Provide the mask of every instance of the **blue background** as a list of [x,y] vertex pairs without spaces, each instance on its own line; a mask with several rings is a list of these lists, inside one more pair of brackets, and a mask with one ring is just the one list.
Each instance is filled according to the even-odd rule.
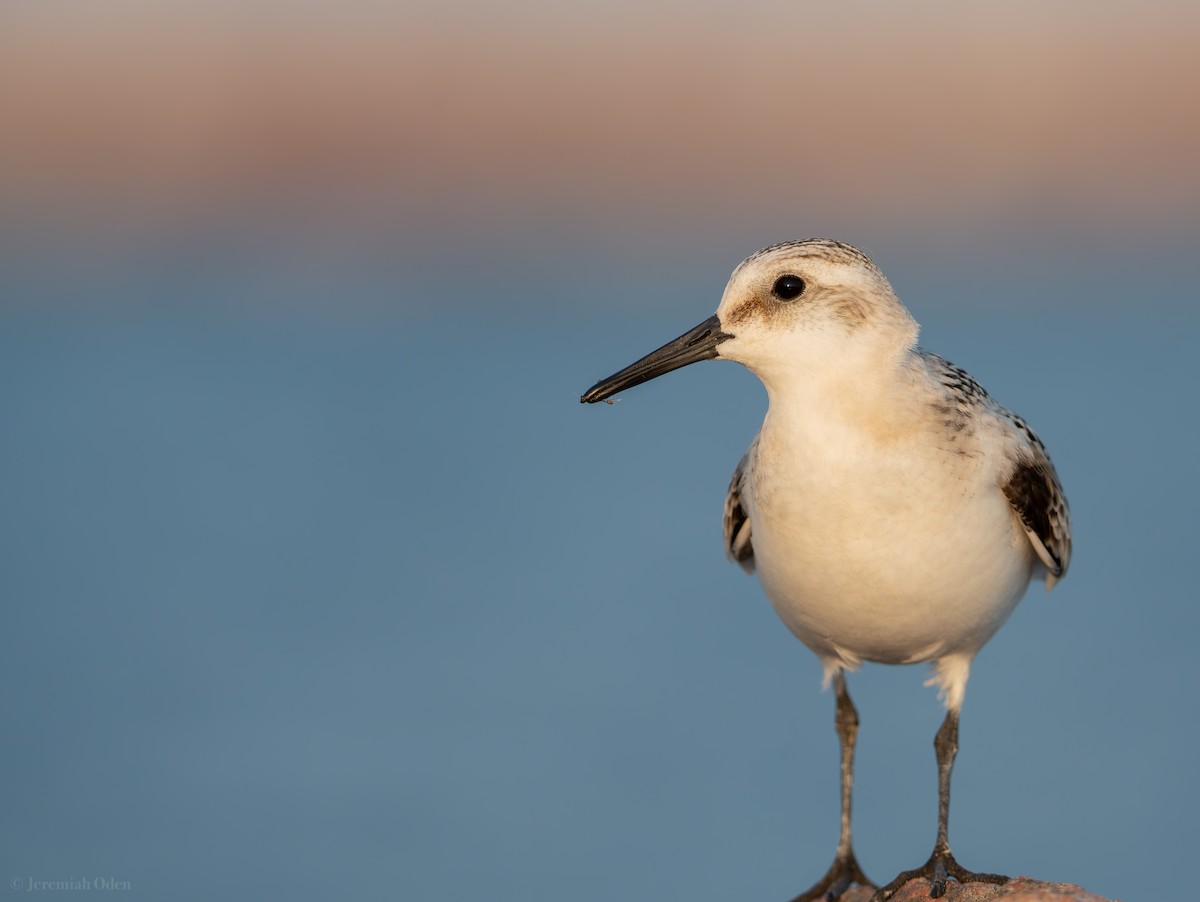
[[[0,345],[0,585],[3,595],[0,875],[7,880],[106,876],[133,883],[122,898],[463,899],[783,899],[811,884],[830,862],[837,831],[837,746],[816,660],[779,625],[756,582],[722,559],[720,517],[728,477],[766,409],[759,383],[733,363],[708,362],[623,394],[619,404],[581,407],[581,390],[712,313],[729,270],[752,245],[731,252],[546,266],[532,253],[506,270],[478,262],[445,269],[400,266],[332,284],[277,281],[219,259],[82,282],[31,266],[8,268]],[[1191,567],[1198,532],[1194,271],[1185,255],[1109,268],[1077,256],[1056,268],[901,257],[877,255],[924,329],[922,343],[966,367],[1003,403],[1023,413],[1047,442],[1071,499],[1076,547],[1069,577],[1049,596],[1037,585],[976,662],[964,712],[950,836],[967,867],[1073,882],[1127,900],[1172,895],[1195,843],[1199,607]],[[850,682],[861,713],[855,841],[867,872],[880,882],[927,857],[936,807],[932,737],[942,714],[920,668],[867,668]]]

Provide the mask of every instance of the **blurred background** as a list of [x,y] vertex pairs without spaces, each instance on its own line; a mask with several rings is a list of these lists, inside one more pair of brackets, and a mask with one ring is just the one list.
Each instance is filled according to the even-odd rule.
[[[1037,587],[976,662],[963,717],[951,836],[965,866],[1072,883],[1125,900],[1170,895],[1195,843],[1198,593],[1187,569],[1197,536],[1196,255],[1200,226],[1200,7],[1193,3],[631,3],[224,3],[49,0],[0,7],[0,585],[3,607],[0,875],[14,895],[38,881],[111,881],[120,898],[606,899],[787,899],[828,866],[837,834],[837,746],[816,660],[778,623],[755,582],[722,560],[720,517],[728,477],[766,409],[760,385],[737,366],[707,364],[634,390],[612,407],[581,408],[580,391],[712,313],[731,268],[758,247],[785,238],[831,235],[870,251],[924,327],[922,343],[964,366],[1040,431],[1071,499],[1076,536],[1071,574],[1050,597]],[[855,846],[877,882],[924,861],[934,838],[937,705],[922,668],[868,668],[850,682],[861,716]]]

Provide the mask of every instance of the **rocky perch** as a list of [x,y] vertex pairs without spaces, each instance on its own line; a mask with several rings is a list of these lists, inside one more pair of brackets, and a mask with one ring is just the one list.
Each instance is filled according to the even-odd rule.
[[[1005,884],[971,883],[963,884],[953,881],[948,883],[943,899],[947,902],[1034,902],[1110,902],[1114,901],[1086,891],[1076,885],[1038,881],[1023,877],[1017,877]],[[930,885],[928,879],[916,878],[904,885],[892,898],[891,902],[928,902]],[[843,894],[841,902],[869,902],[874,890],[862,887],[854,887]]]

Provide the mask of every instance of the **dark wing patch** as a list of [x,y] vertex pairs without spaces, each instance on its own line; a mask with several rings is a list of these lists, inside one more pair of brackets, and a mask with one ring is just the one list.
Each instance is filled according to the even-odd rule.
[[[1038,556],[1047,569],[1046,585],[1048,589],[1067,573],[1071,551],[1071,537],[1068,505],[1054,468],[1040,441],[1033,435],[1032,455],[1020,461],[1003,489],[1006,496],[1022,524]],[[1028,429],[1022,421],[1020,425]]]
[[725,502],[723,523],[724,531],[724,541],[727,557],[740,565],[745,572],[753,573],[755,568],[754,553],[751,541],[751,524],[742,502],[742,489],[749,452],[740,461],[732,477]]

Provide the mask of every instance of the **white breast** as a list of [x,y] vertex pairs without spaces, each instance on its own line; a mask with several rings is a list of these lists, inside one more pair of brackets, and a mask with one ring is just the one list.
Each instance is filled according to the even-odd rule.
[[921,430],[885,438],[864,429],[837,434],[845,422],[824,424],[818,441],[812,421],[797,429],[779,428],[780,418],[767,417],[751,469],[747,506],[751,521],[756,567],[766,594],[789,629],[818,654],[852,666],[862,659],[892,664],[926,661],[954,654],[973,656],[1010,615],[1028,585],[1034,563],[1032,548],[1000,489],[984,441],[946,451]]

